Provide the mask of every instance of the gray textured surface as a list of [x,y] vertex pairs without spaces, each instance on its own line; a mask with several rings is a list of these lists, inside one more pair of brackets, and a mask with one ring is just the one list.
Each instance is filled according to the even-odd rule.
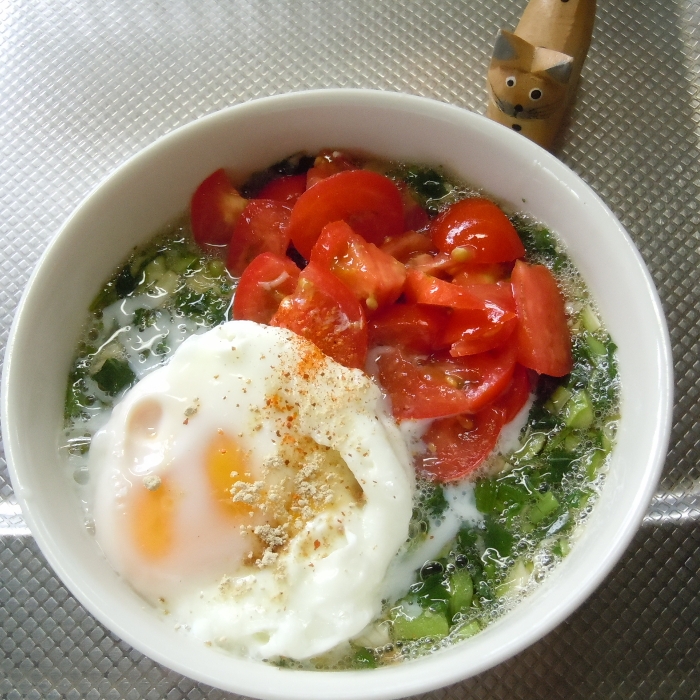
[[[496,29],[514,26],[526,0],[372,0],[286,0],[109,1],[7,0],[0,2],[0,238],[0,345],[4,346],[15,306],[38,255],[72,209],[114,167],[161,135],[200,116],[244,100],[294,90],[329,87],[363,87],[410,92],[484,112],[483,78]],[[559,155],[603,197],[633,236],[652,272],[669,319],[676,367],[676,411],[670,451],[661,485],[642,528],[614,573],[580,610],[536,645],[491,671],[424,698],[700,698],[700,326],[698,322],[700,270],[700,0],[599,0],[597,27],[581,83],[578,102]],[[48,567],[21,519],[3,463],[0,467],[0,698],[185,699],[233,697],[182,677],[150,661],[105,630],[72,597]]]

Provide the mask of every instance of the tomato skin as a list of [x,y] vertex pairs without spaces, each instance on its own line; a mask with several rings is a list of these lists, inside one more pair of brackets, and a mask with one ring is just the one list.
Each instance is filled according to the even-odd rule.
[[464,287],[442,280],[414,269],[409,269],[404,286],[404,294],[409,302],[447,307],[455,309],[481,309],[485,306],[483,300]]
[[407,263],[412,256],[436,252],[429,236],[419,233],[414,230],[408,230],[403,233],[395,237],[387,238],[380,247],[380,249],[403,263]]
[[398,236],[403,230],[403,206],[399,190],[390,179],[371,171],[357,170],[348,170],[327,177],[308,189],[298,199],[292,211],[289,232],[295,247],[304,258],[308,260],[312,249],[326,224],[340,220],[346,221],[354,231],[371,243],[381,244],[387,236]]
[[441,482],[447,482],[462,479],[477,469],[496,447],[503,426],[513,420],[527,402],[531,389],[527,370],[521,365],[516,365],[509,385],[499,397],[476,414],[450,417],[434,420],[423,437],[423,441],[429,446],[427,451],[423,456],[419,469],[427,476]]
[[511,267],[508,263],[496,263],[486,264],[472,263],[474,264],[465,263],[460,270],[454,277],[452,281],[456,284],[464,286],[475,284],[490,284],[499,282],[508,279],[510,275]]
[[504,421],[503,409],[493,406],[489,406],[470,417],[456,416],[436,420],[430,426],[422,438],[429,447],[422,460],[419,470],[430,478],[444,483],[461,479],[476,470],[493,451],[497,443]]
[[245,269],[240,279],[234,296],[232,314],[235,320],[249,320],[264,324],[268,324],[277,310],[283,298],[293,293],[296,287],[300,272],[299,268],[288,258],[267,252],[256,257]]
[[449,345],[442,342],[443,329],[448,320],[450,313],[448,309],[432,306],[425,306],[413,304],[393,304],[375,314],[369,322],[369,342],[371,347],[380,346],[391,346],[421,354],[430,354]]
[[367,325],[364,312],[359,302],[346,286],[329,271],[317,263],[312,262],[301,272],[295,291],[284,299],[270,322],[271,326],[284,327],[310,340],[324,353],[346,367],[364,368],[367,351]]
[[230,241],[226,265],[233,276],[240,276],[251,261],[263,252],[271,252],[282,257],[288,248],[290,239],[288,231],[291,208],[283,203],[270,200],[256,199],[251,199],[243,211],[234,230]]
[[431,367],[420,366],[398,349],[393,348],[380,355],[377,359],[378,381],[391,399],[393,415],[397,420],[434,418],[462,413],[468,411],[470,403],[465,393],[448,382],[444,371],[437,377],[430,376]]
[[441,252],[450,253],[456,247],[465,248],[473,253],[472,263],[494,263],[512,261],[525,255],[525,249],[512,223],[496,204],[486,199],[476,197],[458,201],[443,212],[432,222],[430,230],[433,241]]
[[312,250],[310,259],[327,268],[346,285],[361,302],[366,305],[370,312],[388,305],[396,301],[401,293],[406,275],[406,270],[404,265],[355,233],[349,225],[342,220],[326,224]]
[[508,344],[499,349],[467,357],[453,358],[448,355],[436,355],[421,361],[393,348],[381,354],[377,359],[378,380],[391,399],[393,414],[398,419],[408,419],[438,418],[463,413],[476,413],[497,398],[510,383],[515,367],[515,346]]
[[516,364],[511,383],[494,404],[503,410],[504,414],[504,423],[506,424],[512,421],[527,403],[532,389],[528,372],[522,365]]
[[418,202],[408,186],[403,183],[399,183],[398,186],[402,196],[404,213],[404,230],[409,231],[418,231],[427,227],[430,222],[430,218],[427,212]]
[[513,270],[511,281],[519,320],[517,332],[518,361],[525,366],[539,373],[557,377],[564,376],[570,372],[573,365],[570,333],[567,322],[563,297],[551,272],[544,265],[530,265],[522,261],[517,261]]
[[469,407],[466,412],[475,413],[497,399],[510,384],[515,370],[517,349],[514,343],[508,342],[492,350],[469,356],[454,358],[446,355],[443,361],[457,363],[461,374],[469,383],[464,386],[463,390],[469,400]]
[[306,174],[307,189],[313,186],[323,179],[343,171],[356,169],[357,166],[350,155],[339,151],[324,149],[315,158],[313,167],[308,170]]
[[511,283],[505,282],[496,282],[498,283],[471,284],[457,285],[468,291],[471,296],[480,300],[485,308],[496,306],[506,312],[516,314],[516,307]]
[[464,263],[457,262],[449,253],[425,254],[417,254],[407,261],[407,266],[428,275],[447,280],[460,273],[464,267]]
[[517,318],[515,313],[505,311],[497,306],[488,306],[484,309],[458,309],[454,311],[444,329],[443,340],[446,344],[451,346],[450,355],[454,357],[473,355],[493,349],[503,344],[511,337],[517,326]]
[[517,320],[515,304],[512,293],[511,285],[507,283],[462,285],[463,289],[470,294],[471,298],[480,302],[480,308],[455,308],[444,330],[443,339],[451,347],[450,354],[455,357],[478,354],[500,346],[512,336],[517,327]]
[[190,208],[192,231],[195,240],[199,246],[209,245],[223,246],[228,244],[235,226],[247,203],[246,199],[242,197],[233,186],[224,169],[219,169],[206,178],[197,188],[192,198]]
[[259,192],[257,198],[270,200],[287,203],[291,207],[306,189],[306,174],[299,174],[279,177],[272,180]]

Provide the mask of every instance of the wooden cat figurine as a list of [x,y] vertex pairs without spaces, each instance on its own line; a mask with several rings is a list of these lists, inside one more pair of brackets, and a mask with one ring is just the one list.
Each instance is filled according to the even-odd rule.
[[489,102],[487,110],[488,117],[521,133],[545,148],[551,148],[568,108],[573,101],[578,78],[590,44],[595,16],[595,0],[530,0],[515,31],[499,30],[488,74]]

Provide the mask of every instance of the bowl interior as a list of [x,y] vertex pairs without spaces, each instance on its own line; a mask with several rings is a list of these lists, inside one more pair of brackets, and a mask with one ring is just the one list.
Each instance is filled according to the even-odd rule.
[[[71,591],[103,623],[142,652],[184,674],[225,689],[260,698],[390,698],[422,692],[473,675],[513,655],[554,627],[590,594],[621,555],[638,526],[659,476],[668,440],[671,410],[671,367],[668,335],[656,291],[635,247],[615,218],[589,187],[551,155],[507,129],[456,107],[411,96],[367,91],[334,90],[287,95],[235,106],[177,130],[125,163],[83,202],[48,248],[32,276],[13,326],[6,356],[3,383],[3,433],[12,481],[24,514],[44,554]],[[622,392],[622,419],[605,489],[572,553],[524,604],[474,638],[422,660],[369,672],[314,673],[285,670],[230,657],[174,633],[109,567],[83,526],[77,495],[56,454],[67,374],[90,300],[131,249],[185,210],[193,191],[202,179],[222,165],[242,176],[300,150],[312,152],[328,147],[363,149],[384,158],[443,166],[512,207],[543,221],[560,236],[587,283],[618,349]]]

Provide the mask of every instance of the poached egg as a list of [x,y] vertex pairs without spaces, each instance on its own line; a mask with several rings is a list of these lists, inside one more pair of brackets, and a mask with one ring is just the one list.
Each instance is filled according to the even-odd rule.
[[415,483],[410,455],[376,385],[362,371],[341,366],[303,338],[287,330],[243,321],[232,321],[185,340],[166,365],[146,376],[116,405],[106,426],[95,435],[90,452],[96,539],[109,561],[135,590],[199,638],[253,658],[265,659],[280,656],[302,659],[318,655],[355,636],[381,612],[381,586],[390,563],[407,538]]

